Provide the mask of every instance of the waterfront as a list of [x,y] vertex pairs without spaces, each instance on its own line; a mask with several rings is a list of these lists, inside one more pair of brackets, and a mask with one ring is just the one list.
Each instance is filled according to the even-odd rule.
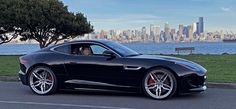
[[[236,54],[236,43],[232,43],[214,42],[187,42],[169,43],[151,43],[153,42],[143,43],[138,42],[136,43],[125,43],[124,45],[128,46],[129,48],[133,49],[138,52],[144,54],[177,54],[177,52],[175,52],[175,48],[178,47],[194,47],[195,49],[193,53],[196,54],[221,54],[225,53],[232,54]],[[4,45],[0,45],[0,55],[10,55],[27,54],[36,51],[40,49],[38,45],[36,44],[2,44]]]

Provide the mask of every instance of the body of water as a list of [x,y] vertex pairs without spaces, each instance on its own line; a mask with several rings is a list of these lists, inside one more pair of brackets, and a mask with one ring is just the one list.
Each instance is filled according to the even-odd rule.
[[[129,43],[123,44],[134,50],[140,53],[145,54],[177,54],[177,52],[175,52],[175,48],[178,47],[193,47],[196,49],[192,52],[195,54],[220,54],[225,53],[232,54],[236,54],[236,43],[232,43],[214,42],[187,42],[169,43],[142,43],[139,42],[135,43]],[[40,49],[38,45],[36,44],[2,44],[4,45],[0,45],[0,55],[8,55],[27,54],[33,52]]]

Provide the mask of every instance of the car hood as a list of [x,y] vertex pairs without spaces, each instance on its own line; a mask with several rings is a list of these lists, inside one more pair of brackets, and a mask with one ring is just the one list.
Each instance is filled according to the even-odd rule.
[[196,63],[185,59],[174,57],[169,56],[153,55],[139,55],[137,56],[133,56],[132,58],[146,59],[161,60],[172,62],[179,65],[186,67],[189,69],[197,71],[202,70],[200,71],[206,72],[207,70],[203,67],[200,65]]

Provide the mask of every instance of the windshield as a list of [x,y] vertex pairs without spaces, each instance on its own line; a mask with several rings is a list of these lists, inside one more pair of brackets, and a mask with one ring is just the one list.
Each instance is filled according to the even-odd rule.
[[106,41],[105,44],[106,44],[117,52],[123,56],[127,57],[128,56],[133,56],[140,55],[140,53],[138,53],[135,51],[123,45],[116,42],[108,41]]

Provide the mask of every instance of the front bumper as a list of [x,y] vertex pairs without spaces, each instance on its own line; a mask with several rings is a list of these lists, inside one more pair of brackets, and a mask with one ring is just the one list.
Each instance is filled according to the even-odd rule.
[[207,90],[207,87],[205,82],[207,78],[206,74],[203,78],[203,85],[202,86],[200,85],[199,84],[197,88],[195,88],[189,89],[189,92],[201,92]]
[[204,91],[208,88],[207,87],[205,84],[204,86],[196,88],[190,89],[188,90],[191,92],[199,92]]
[[180,83],[179,86],[179,93],[182,94],[193,93],[197,92],[201,92],[207,90],[207,87],[205,82],[207,77],[205,75],[201,76],[194,74],[190,74],[192,75],[187,75],[183,77],[182,76],[179,82]]
[[20,69],[19,74],[19,78],[22,83],[22,84],[27,85],[28,85],[27,78],[25,74],[26,73],[23,73]]

